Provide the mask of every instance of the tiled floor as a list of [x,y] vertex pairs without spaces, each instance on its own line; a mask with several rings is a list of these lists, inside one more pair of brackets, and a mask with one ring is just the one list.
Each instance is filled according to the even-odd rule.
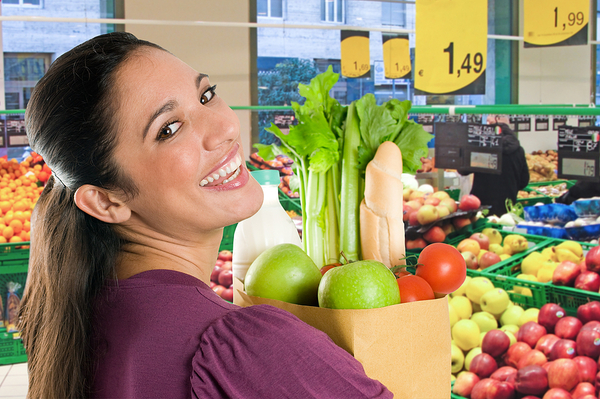
[[27,363],[18,363],[20,364],[6,365],[0,365],[0,399],[25,399],[28,388],[28,384]]

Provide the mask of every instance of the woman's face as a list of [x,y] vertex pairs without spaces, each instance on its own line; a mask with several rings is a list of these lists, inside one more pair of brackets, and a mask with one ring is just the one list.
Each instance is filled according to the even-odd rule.
[[202,233],[236,223],[254,214],[262,204],[263,196],[261,187],[248,173],[240,140],[240,127],[238,117],[217,94],[206,75],[201,74],[168,52],[151,48],[144,48],[120,68],[116,76],[118,140],[115,157],[124,172],[134,180],[140,194],[127,203],[133,214],[127,224],[133,228],[141,226],[168,236],[188,240],[201,239]]

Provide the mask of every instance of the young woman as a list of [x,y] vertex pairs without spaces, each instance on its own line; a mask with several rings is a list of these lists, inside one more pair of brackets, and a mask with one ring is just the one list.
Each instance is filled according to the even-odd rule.
[[36,87],[26,110],[27,132],[32,148],[42,156],[54,172],[34,209],[29,274],[21,309],[21,329],[28,356],[30,398],[151,398],[388,398],[393,395],[380,383],[367,377],[360,363],[321,333],[288,313],[269,306],[241,308],[221,300],[208,286],[224,227],[253,215],[262,204],[262,189],[248,174],[240,141],[240,127],[236,115],[217,94],[207,75],[197,72],[165,50],[126,33],[112,33],[89,40],[58,58]]

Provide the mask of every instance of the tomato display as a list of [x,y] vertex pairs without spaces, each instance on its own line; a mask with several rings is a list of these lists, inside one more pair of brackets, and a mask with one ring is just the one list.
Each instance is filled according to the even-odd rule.
[[442,243],[434,243],[425,247],[419,255],[415,274],[428,282],[434,292],[442,294],[450,294],[459,288],[466,278],[466,264],[465,260],[458,250],[450,245]]

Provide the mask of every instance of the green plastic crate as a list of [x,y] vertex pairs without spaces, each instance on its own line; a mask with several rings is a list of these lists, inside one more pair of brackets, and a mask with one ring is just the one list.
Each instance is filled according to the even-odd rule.
[[445,189],[447,190],[443,190],[448,193],[450,197],[456,201],[459,201],[460,197],[460,189]]
[[27,362],[27,356],[22,341],[16,333],[7,333],[5,328],[0,328],[0,365],[4,365]]
[[539,192],[532,188],[527,187],[521,191],[533,192],[538,194],[538,196],[526,198],[518,198],[517,203],[521,204],[525,207],[526,206],[532,206],[538,203],[547,204],[553,203],[554,201],[553,197],[547,196]]
[[226,226],[223,231],[223,236],[219,249],[219,251],[226,250],[232,251],[233,249],[233,242],[235,230],[237,226],[237,224],[233,224],[235,225]]

